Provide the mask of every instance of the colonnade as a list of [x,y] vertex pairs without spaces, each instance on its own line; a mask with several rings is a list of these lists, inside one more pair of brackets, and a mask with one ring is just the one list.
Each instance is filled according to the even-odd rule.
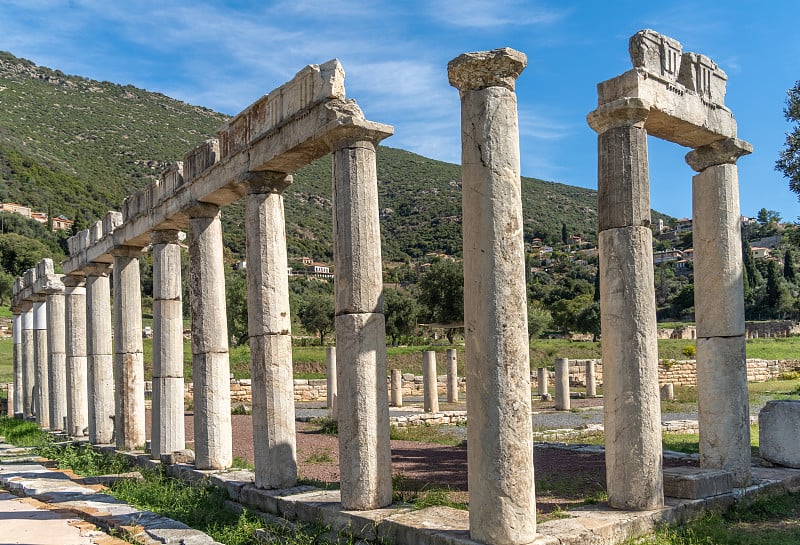
[[[70,254],[60,278],[46,259],[14,286],[15,414],[96,443],[116,442],[117,449],[141,449],[145,435],[139,258],[145,246],[152,246],[154,268],[153,313],[154,337],[152,457],[183,449],[183,367],[180,232],[187,230],[194,397],[195,466],[199,469],[225,469],[232,463],[229,367],[220,209],[240,198],[246,199],[248,330],[250,340],[256,488],[284,489],[297,483],[289,303],[283,193],[292,183],[291,172],[331,152],[335,272],[336,384],[342,507],[347,510],[374,509],[390,505],[392,493],[380,240],[375,147],[393,128],[366,120],[356,104],[344,98],[343,71],[337,61],[303,69],[293,80],[260,99],[164,173],[159,180],[125,199],[123,208],[70,239]],[[707,57],[681,51],[679,43],[648,30],[631,38],[633,70],[599,85],[599,106],[587,119],[599,136],[599,230],[607,467],[609,504],[622,509],[651,509],[663,505],[659,403],[646,135],[653,134],[692,148],[686,160],[698,173],[694,178],[698,374],[702,466],[729,469],[739,487],[750,483],[736,159],[751,149],[736,137],[735,121],[723,104],[725,75]],[[519,138],[515,84],[528,59],[509,48],[461,55],[448,64],[449,80],[461,97],[465,321],[471,538],[491,544],[525,544],[534,541],[536,530]],[[113,277],[114,343],[111,338],[109,275]]]

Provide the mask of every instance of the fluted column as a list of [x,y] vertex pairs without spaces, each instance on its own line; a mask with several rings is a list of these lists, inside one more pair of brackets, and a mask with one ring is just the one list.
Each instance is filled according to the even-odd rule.
[[292,176],[279,172],[249,173],[245,183],[247,188],[246,208],[248,306],[248,329],[251,354],[253,430],[255,473],[255,485],[260,488],[289,488],[297,482],[291,330],[284,209],[282,191],[292,183]]
[[115,396],[115,423],[116,445],[119,450],[135,450],[144,448],[146,438],[145,430],[144,381],[142,334],[141,290],[139,259],[142,249],[138,247],[128,246],[120,246],[111,251],[114,261],[113,287],[114,291],[114,370]]
[[50,428],[54,430],[64,430],[67,413],[67,380],[66,357],[65,316],[65,305],[64,286],[62,282],[58,281],[57,286],[50,282],[54,289],[46,295],[47,321],[48,373],[48,377],[50,397]]
[[219,207],[211,204],[198,203],[187,210],[190,217],[189,246],[189,290],[191,318],[193,363],[195,463],[197,469],[221,469],[229,467],[232,462],[232,441],[230,391],[230,373],[225,293],[225,280],[222,255],[222,234]]
[[75,437],[84,437],[88,428],[88,401],[87,362],[86,321],[86,297],[85,278],[81,276],[68,276],[63,277],[65,288],[66,365],[67,385],[67,426],[65,432],[69,435]]
[[602,344],[604,396],[604,414],[607,487],[610,505],[615,508],[637,510],[654,509],[663,506],[663,487],[660,404],[658,377],[658,357],[650,216],[647,135],[644,125],[650,106],[638,99],[623,99],[618,102],[606,105],[588,115],[589,124],[598,134],[598,211]]
[[21,362],[22,366],[23,404],[23,417],[27,419],[34,417],[35,379],[35,359],[34,336],[34,316],[32,303],[28,303],[28,308],[22,312]]
[[34,373],[34,410],[37,424],[42,428],[50,428],[50,402],[49,379],[49,367],[47,343],[47,314],[46,303],[43,296],[41,300],[33,302],[33,319]]
[[86,267],[86,314],[87,336],[87,365],[88,377],[87,382],[89,439],[92,444],[110,444],[113,438],[115,402],[112,345],[111,294],[109,275],[112,269],[108,264],[94,263]]
[[153,264],[153,378],[151,456],[158,459],[161,455],[185,448],[184,402],[182,284],[181,279],[181,249],[179,243],[179,232],[175,230],[159,230],[151,233]]
[[515,81],[528,62],[523,53],[507,48],[460,55],[448,64],[449,83],[458,89],[461,101],[462,184],[464,270],[465,367],[467,380],[468,445],[468,484],[470,492],[469,526],[471,539],[495,545],[527,544],[534,540],[536,528],[529,363],[518,118]]
[[341,501],[344,509],[374,509],[390,504],[392,495],[388,400],[386,372],[385,318],[383,313],[381,247],[379,221],[375,145],[389,133],[365,130],[350,140],[335,142],[333,148],[333,221],[335,274],[335,324],[337,347],[338,420],[340,463]]
[[695,149],[686,156],[687,162],[698,174],[693,177],[693,221],[695,301],[695,311],[697,326],[697,371],[700,466],[731,471],[735,487],[744,487],[751,483],[750,464],[751,460],[748,392],[747,383],[745,323],[743,289],[743,263],[741,251],[741,235],[737,159],[752,152],[752,146],[746,142],[732,138]]

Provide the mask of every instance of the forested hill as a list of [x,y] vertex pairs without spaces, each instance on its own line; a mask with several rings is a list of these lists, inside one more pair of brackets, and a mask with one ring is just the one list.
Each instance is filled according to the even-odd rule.
[[[227,116],[141,89],[67,75],[0,51],[0,201],[17,202],[42,211],[75,219],[78,228],[85,228],[109,209],[120,209],[123,197],[156,178],[166,163],[181,159],[188,150],[216,133],[217,128],[227,120]],[[381,146],[377,156],[384,259],[401,261],[431,252],[461,253],[461,210],[460,167],[396,149]],[[295,183],[285,193],[290,257],[309,256],[321,260],[330,259],[332,249],[330,159],[325,158],[295,173]],[[593,239],[596,231],[596,195],[595,191],[524,177],[523,188],[526,238],[561,239],[562,221],[570,232]],[[227,244],[234,259],[245,251],[241,202],[223,211]]]

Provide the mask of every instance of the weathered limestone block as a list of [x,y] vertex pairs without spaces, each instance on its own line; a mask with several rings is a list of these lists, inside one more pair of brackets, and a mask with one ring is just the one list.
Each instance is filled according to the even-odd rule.
[[362,510],[379,508],[390,504],[392,495],[389,432],[388,393],[386,386],[385,326],[383,313],[367,314],[344,314],[335,317],[337,340],[337,364],[339,395],[339,442],[342,506],[346,509]]
[[800,435],[798,431],[800,427],[800,400],[774,400],[768,402],[758,415],[759,429],[759,453],[762,458],[777,465],[794,468],[800,468]]
[[713,470],[691,467],[664,468],[664,494],[669,497],[691,499],[700,499],[730,493],[733,487],[732,476],[728,471],[718,470]]
[[733,337],[697,338],[698,419],[700,430],[700,465],[704,468],[724,469],[732,473],[734,486],[741,487],[749,485],[751,481],[750,468],[751,452],[750,447],[749,404],[746,374],[745,336]]
[[601,315],[604,391],[607,481],[610,505],[617,508],[644,510],[656,508],[663,504],[661,464],[661,434],[655,301],[652,261],[652,233],[646,226],[602,230],[599,235],[600,262]]
[[192,150],[184,156],[184,179],[187,184],[213,165],[218,161],[220,156],[219,143],[218,139],[209,139]]
[[557,358],[555,364],[555,406],[556,410],[568,411],[571,407],[569,381],[569,360],[565,358]]
[[439,404],[437,383],[436,360],[436,355],[435,351],[423,351],[423,374],[424,396],[423,411],[430,413],[439,413]]
[[636,33],[629,41],[629,52],[634,68],[641,68],[651,73],[656,74],[669,81],[676,82],[680,69],[682,57],[682,45],[676,40],[649,29],[645,29]]
[[113,417],[115,408],[112,344],[111,296],[109,275],[110,267],[104,264],[94,264],[86,268],[86,303],[87,349],[89,420],[89,439],[92,444],[106,444],[111,443],[114,431]]
[[506,48],[489,51],[463,54],[447,64],[450,84],[459,89],[461,110],[464,257],[465,365],[469,394],[466,401],[471,426],[467,428],[470,501],[470,535],[472,539],[498,545],[522,544],[533,541],[536,529],[530,410],[531,406],[522,211],[521,200],[518,119],[514,83],[528,61],[523,53]]
[[704,55],[685,51],[682,56],[678,82],[688,89],[693,91],[709,102],[720,105],[724,104],[726,92],[727,74],[722,70],[708,57]]

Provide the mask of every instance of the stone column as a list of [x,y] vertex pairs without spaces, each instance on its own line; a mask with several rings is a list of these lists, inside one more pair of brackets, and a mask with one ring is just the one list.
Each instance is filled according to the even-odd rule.
[[666,401],[674,400],[674,387],[673,383],[664,383],[660,388],[661,400]]
[[326,347],[327,395],[327,405],[330,417],[334,420],[337,420],[337,404],[338,398],[336,360],[336,347]]
[[457,353],[456,349],[448,349],[446,353],[447,361],[447,401],[450,403],[455,403],[459,401],[457,360]]
[[663,506],[662,457],[656,319],[650,215],[647,139],[644,123],[650,107],[640,99],[622,99],[590,113],[588,122],[598,134],[598,211],[602,346],[604,381],[604,414],[607,486],[610,505],[616,509],[649,510]]
[[22,313],[21,361],[22,365],[22,377],[23,393],[22,397],[23,405],[23,417],[27,419],[34,417],[35,373],[34,322],[34,316],[32,304],[29,303],[29,308]]
[[547,368],[541,367],[537,369],[537,394],[540,396],[544,396],[548,395],[548,390],[549,374]]
[[373,509],[389,505],[392,499],[388,398],[386,383],[386,341],[382,294],[382,271],[375,147],[389,133],[365,128],[351,139],[333,143],[333,218],[335,277],[335,327],[337,343],[338,419],[340,463],[341,501],[344,509],[355,510]]
[[567,411],[571,409],[569,378],[569,360],[565,358],[557,358],[555,364],[555,409],[559,410]]
[[88,427],[87,343],[86,338],[86,290],[84,277],[68,275],[63,278],[65,286],[66,367],[67,383],[67,424],[65,432],[69,435],[75,437],[83,437]]
[[64,284],[58,281],[57,286],[53,285],[54,290],[46,294],[48,366],[48,378],[50,397],[50,428],[54,430],[64,430],[65,421],[67,416],[67,383],[66,360],[65,313],[65,307]]
[[697,325],[697,370],[700,465],[705,468],[725,469],[732,473],[734,486],[745,487],[751,483],[750,463],[751,459],[747,376],[745,348],[746,344],[743,291],[743,263],[741,251],[741,241],[737,159],[752,152],[752,145],[740,140],[727,139],[694,150],[686,155],[687,162],[698,174],[693,177],[693,235],[695,254],[695,310]]
[[248,327],[251,356],[253,432],[256,487],[274,489],[289,488],[297,483],[297,471],[291,328],[288,279],[288,265],[282,192],[292,183],[292,176],[279,172],[263,172],[248,174],[246,204],[248,309]]
[[120,450],[135,450],[144,448],[145,440],[144,374],[142,336],[141,289],[139,263],[142,248],[130,246],[120,246],[111,251],[114,261],[113,287],[114,293],[114,350],[115,416],[116,447]]
[[199,469],[223,469],[231,466],[232,460],[232,443],[229,360],[222,236],[219,207],[211,204],[197,203],[188,210],[190,217],[189,246],[189,291],[191,314],[194,396],[195,465]]
[[33,302],[33,311],[34,377],[34,400],[36,421],[39,426],[46,429],[50,428],[50,403],[49,380],[49,367],[47,343],[47,315],[46,304],[44,300]]
[[23,315],[23,311],[16,307],[12,307],[13,319],[12,329],[13,343],[13,405],[8,408],[13,411],[14,418],[23,418],[23,398],[24,394],[23,371],[23,346],[22,341]]
[[111,269],[109,265],[100,263],[91,263],[86,268],[86,301],[88,394],[89,414],[88,413],[89,441],[93,444],[108,444],[112,442],[114,431],[114,423],[113,419],[115,407],[114,382],[112,347],[111,295],[109,274]]
[[179,230],[158,230],[151,233],[153,264],[153,373],[151,457],[158,459],[163,455],[185,448],[183,346],[183,320],[181,266],[181,249],[179,243]]
[[391,406],[398,407],[403,407],[403,393],[402,374],[402,370],[398,369],[391,369]]
[[586,397],[595,397],[596,395],[595,360],[587,360],[586,363],[585,376],[586,374]]
[[527,63],[526,55],[508,48],[463,54],[448,64],[449,83],[459,89],[461,102],[462,170],[464,277],[465,364],[467,380],[468,446],[468,484],[470,492],[470,538],[484,543],[509,545],[529,543],[534,540],[536,528],[531,413],[531,397],[520,171],[519,137],[515,81]]
[[429,413],[439,413],[438,382],[436,362],[436,355],[435,351],[423,351],[423,393],[424,397],[423,410]]

